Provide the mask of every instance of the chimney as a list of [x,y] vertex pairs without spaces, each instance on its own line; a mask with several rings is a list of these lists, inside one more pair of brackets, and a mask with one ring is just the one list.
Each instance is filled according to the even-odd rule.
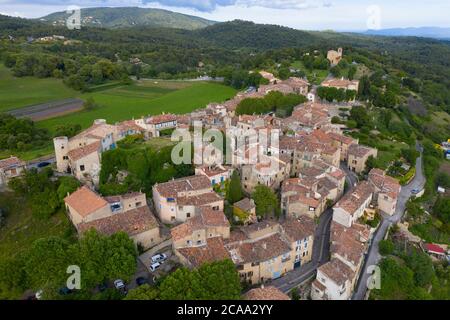
[[262,245],[263,249],[266,250],[267,250],[267,244],[264,242]]

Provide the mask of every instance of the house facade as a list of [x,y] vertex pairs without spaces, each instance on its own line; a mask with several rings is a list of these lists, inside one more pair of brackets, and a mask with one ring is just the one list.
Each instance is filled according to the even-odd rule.
[[23,161],[16,157],[11,156],[10,158],[5,158],[7,159],[0,160],[0,186],[6,186],[9,182],[12,179],[21,176],[21,175],[24,171],[26,169],[26,165]]
[[223,210],[224,206],[224,200],[213,190],[211,182],[208,177],[202,175],[192,176],[174,180],[164,183],[153,185],[153,198],[155,209],[162,222],[171,224],[183,222],[195,216],[197,209],[203,206],[207,206],[212,208],[217,211]]

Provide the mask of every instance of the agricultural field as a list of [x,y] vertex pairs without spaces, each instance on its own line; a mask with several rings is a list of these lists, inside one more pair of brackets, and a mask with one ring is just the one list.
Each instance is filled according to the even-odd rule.
[[0,112],[37,104],[76,97],[78,93],[64,85],[61,80],[51,78],[43,79],[38,79],[34,77],[29,77],[15,78],[12,74],[4,65],[0,64]]
[[158,114],[164,112],[181,114],[189,112],[197,108],[205,107],[208,103],[224,101],[230,98],[236,94],[236,90],[221,84],[206,82],[158,81],[144,80],[131,85],[124,85],[80,95],[81,99],[93,98],[98,106],[95,110],[77,112],[72,114],[46,120],[39,122],[38,125],[53,132],[57,126],[69,123],[79,124],[84,128],[88,127],[96,119],[106,119],[109,123],[154,114]]

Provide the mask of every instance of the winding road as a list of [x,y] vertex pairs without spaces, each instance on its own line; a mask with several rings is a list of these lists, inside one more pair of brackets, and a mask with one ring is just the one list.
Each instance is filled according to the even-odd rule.
[[363,267],[361,271],[359,280],[352,299],[355,300],[364,300],[367,293],[367,283],[370,275],[367,271],[370,266],[373,266],[378,264],[381,258],[379,251],[379,242],[385,237],[386,233],[390,226],[399,222],[403,216],[405,211],[407,201],[412,197],[411,190],[416,189],[423,190],[426,180],[423,174],[422,161],[423,148],[416,142],[416,149],[420,152],[420,156],[416,162],[416,174],[413,180],[407,185],[402,187],[398,200],[395,214],[391,216],[384,216],[381,225],[375,233],[370,247]]
[[[377,265],[381,257],[379,254],[379,243],[384,237],[389,227],[393,224],[397,223],[403,216],[407,202],[412,195],[411,191],[414,189],[422,189],[426,181],[422,169],[422,148],[417,142],[416,149],[420,152],[420,156],[416,162],[416,177],[407,185],[402,187],[399,195],[396,212],[393,216],[384,216],[381,224],[373,238],[362,269],[359,280],[352,299],[355,300],[364,300],[367,290],[367,283],[369,276],[367,272],[368,266]],[[321,215],[316,229],[313,248],[312,260],[299,268],[288,273],[283,277],[273,280],[271,284],[286,293],[315,276],[317,269],[330,260],[330,229],[333,211],[330,207]],[[348,186],[347,193],[351,191],[358,181],[357,176],[346,167],[343,163],[340,168],[345,171]]]

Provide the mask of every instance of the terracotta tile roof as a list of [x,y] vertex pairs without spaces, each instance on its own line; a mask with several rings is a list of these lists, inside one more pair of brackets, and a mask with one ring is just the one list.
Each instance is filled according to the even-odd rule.
[[175,121],[177,120],[177,116],[173,114],[162,114],[160,115],[156,115],[146,119],[146,123],[149,124],[158,124],[162,123]]
[[338,180],[340,180],[344,178],[345,178],[346,175],[345,175],[344,171],[340,170],[342,169],[338,169],[330,173],[328,173],[328,175]]
[[347,265],[338,259],[334,258],[317,269],[320,271],[337,284],[337,285],[342,286],[346,281],[350,281],[354,278],[355,274]]
[[186,177],[174,180],[168,182],[155,185],[154,188],[159,192],[161,196],[166,197],[177,197],[178,193],[183,192],[199,190],[211,188],[211,183],[209,179],[203,175],[194,176]]
[[0,169],[5,169],[17,167],[21,166],[25,166],[25,162],[16,157],[11,156],[10,158],[5,158],[7,159],[0,160]]
[[363,204],[371,195],[374,191],[372,186],[366,181],[364,181],[359,183],[353,191],[346,194],[341,198],[335,206],[335,208],[341,208],[351,215],[353,215],[357,209],[359,209]]
[[356,157],[361,158],[365,156],[374,150],[376,149],[374,149],[366,146],[355,144],[351,144],[348,150],[349,155],[353,155]]
[[228,252],[225,248],[221,237],[216,237],[214,238],[210,238],[206,240],[206,245],[198,247],[190,247],[177,249],[179,253],[185,257],[194,268],[198,267],[205,263],[230,259],[230,256]]
[[333,256],[336,254],[356,266],[361,262],[368,245],[367,243],[370,233],[368,226],[358,225],[360,224],[354,224],[349,229],[333,221],[332,221],[331,230],[331,243],[330,250]]
[[68,156],[72,161],[76,161],[85,157],[95,152],[99,152],[100,150],[101,145],[100,141],[98,141],[88,145],[74,149],[68,152]]
[[184,197],[178,197],[177,202],[178,205],[185,206],[204,206],[214,202],[223,201],[223,198],[219,196],[216,192],[212,191],[210,192],[204,193],[200,195]]
[[401,187],[399,183],[396,179],[385,174],[385,172],[379,169],[373,168],[369,173],[369,180],[376,189],[379,192],[387,194],[393,199],[397,199],[398,195],[400,192]]
[[306,80],[301,78],[295,77],[291,77],[288,79],[283,81],[282,83],[286,84],[292,87],[302,86],[306,86],[305,87],[309,86],[309,82]]
[[271,228],[275,227],[279,225],[278,222],[271,220],[265,220],[260,222],[245,226],[240,228],[241,231],[248,236],[255,232],[259,231],[264,229]]
[[288,295],[285,294],[278,289],[272,286],[261,288],[256,288],[251,290],[244,294],[244,300],[291,300]]
[[299,139],[294,137],[285,136],[281,136],[279,140],[279,149],[282,150],[295,150],[297,145],[299,144]]
[[318,103],[312,102],[307,102],[296,107],[293,112],[291,116],[288,120],[295,121],[299,123],[304,126],[310,127],[314,127],[326,124],[329,122],[328,107],[324,105]]
[[69,140],[74,140],[79,138],[88,137],[89,137],[100,140],[105,138],[109,135],[112,135],[115,131],[116,133],[116,126],[105,123],[94,123],[92,126],[73,137]]
[[126,131],[130,130],[140,132],[144,132],[144,129],[136,124],[134,120],[128,120],[118,123],[117,126],[118,130],[122,131]]
[[356,140],[351,137],[340,134],[333,132],[329,132],[328,135],[330,138],[343,144],[349,145],[357,142]]
[[307,216],[301,216],[297,219],[293,218],[286,219],[281,225],[284,232],[290,241],[293,242],[304,239],[310,236],[314,236],[315,231],[316,227],[314,220]]
[[357,86],[359,85],[359,81],[358,80],[338,79],[330,79],[322,82],[321,86],[326,86],[340,88],[346,88],[352,85]]
[[213,177],[217,175],[224,174],[222,173],[227,173],[229,170],[225,168],[216,167],[210,168],[212,167],[202,167],[204,168],[200,168],[205,175],[209,177]]
[[78,212],[81,216],[85,217],[94,212],[108,205],[108,202],[97,194],[89,189],[88,187],[84,186],[79,189],[68,196],[64,199],[65,203],[71,207]]
[[318,289],[322,292],[325,292],[326,288],[327,289],[325,285],[324,285],[316,279],[315,279],[312,284],[312,286]]
[[171,233],[173,241],[177,241],[189,236],[195,231],[204,229],[212,227],[229,227],[230,225],[228,220],[222,211],[216,211],[209,207],[201,207],[199,213],[184,223],[177,226],[171,229]]
[[278,257],[285,254],[289,254],[291,250],[287,242],[283,240],[280,234],[276,233],[272,235],[252,242],[248,242],[228,244],[227,248],[235,264],[242,264],[254,262],[261,262]]
[[147,206],[143,206],[126,212],[115,214],[105,218],[99,219],[85,223],[82,223],[77,226],[78,232],[83,233],[92,228],[105,235],[111,235],[120,232],[126,232],[130,237],[160,227],[156,219]]
[[252,210],[256,208],[256,206],[253,200],[248,198],[245,198],[241,200],[233,204],[235,205],[232,205],[244,211],[245,212],[249,212]]

